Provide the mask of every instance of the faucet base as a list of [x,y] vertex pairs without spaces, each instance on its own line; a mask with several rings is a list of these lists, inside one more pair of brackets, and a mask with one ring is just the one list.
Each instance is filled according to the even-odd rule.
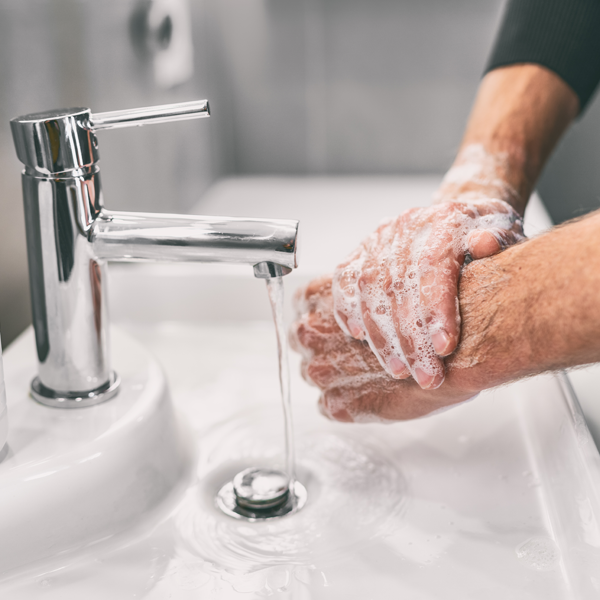
[[109,379],[105,384],[94,390],[87,392],[61,392],[50,389],[43,384],[38,377],[34,378],[31,384],[30,392],[33,399],[42,404],[47,406],[61,408],[81,408],[95,405],[106,401],[112,398],[118,393],[120,384],[120,377],[113,371]]

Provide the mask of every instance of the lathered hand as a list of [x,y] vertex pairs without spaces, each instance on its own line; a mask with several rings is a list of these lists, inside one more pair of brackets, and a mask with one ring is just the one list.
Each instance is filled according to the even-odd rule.
[[508,203],[492,197],[487,199],[480,193],[466,196],[463,201],[445,201],[427,208],[414,208],[383,224],[358,247],[335,271],[332,288],[335,319],[344,332],[358,340],[365,340],[385,371],[395,378],[402,379],[412,376],[422,389],[436,389],[445,380],[444,365],[440,358],[454,352],[460,336],[460,317],[457,295],[459,273],[467,255],[475,259],[490,256],[523,238],[521,218]]
[[600,305],[597,301],[600,291],[600,247],[597,242],[600,231],[600,210],[486,259],[474,261],[462,270],[459,289],[462,328],[460,344],[452,355],[444,359],[448,376],[438,389],[423,390],[413,379],[397,380],[386,373],[366,343],[345,335],[338,326],[333,314],[332,284],[330,277],[316,280],[297,296],[298,319],[292,328],[291,339],[293,347],[303,355],[303,376],[322,390],[320,405],[323,413],[331,418],[344,421],[400,420],[418,417],[471,398],[479,392],[523,377],[600,361]]
[[462,389],[453,389],[447,383],[439,390],[423,390],[411,379],[400,380],[390,377],[381,367],[377,359],[365,342],[350,338],[339,327],[333,315],[332,282],[330,277],[323,277],[312,282],[295,296],[298,317],[291,330],[290,338],[291,346],[303,356],[302,371],[304,379],[322,389],[319,406],[322,413],[332,419],[349,422],[389,421],[410,419],[425,415],[451,404],[461,402],[475,395],[477,391]]

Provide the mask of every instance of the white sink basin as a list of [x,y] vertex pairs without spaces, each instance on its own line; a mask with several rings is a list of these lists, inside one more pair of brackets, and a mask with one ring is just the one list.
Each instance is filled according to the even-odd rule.
[[[67,526],[69,539],[95,529],[114,537],[84,551],[71,543],[69,552],[30,566],[29,571],[0,584],[0,598],[53,600],[142,598],[155,600],[199,598],[224,599],[251,597],[351,599],[380,598],[447,598],[526,599],[597,598],[600,567],[600,471],[599,458],[578,408],[566,402],[554,378],[539,378],[484,394],[476,401],[435,417],[388,426],[378,425],[351,426],[327,422],[316,412],[316,392],[300,381],[295,358],[293,388],[300,474],[310,494],[306,507],[296,515],[268,523],[245,524],[219,513],[212,501],[217,490],[236,470],[254,463],[276,464],[281,456],[281,419],[275,371],[274,336],[269,324],[165,324],[130,326],[129,331],[157,353],[171,379],[175,408],[194,433],[196,462],[193,480],[161,512],[144,516],[146,495],[159,488],[156,499],[167,490],[153,477],[130,477],[128,486],[113,488],[105,476],[101,490],[95,485],[104,469],[89,474],[87,494],[81,489],[78,498],[89,504],[89,513],[81,515],[68,492],[48,488],[21,512],[20,531],[33,535],[25,519],[54,531],[56,522]],[[61,493],[67,504],[64,512],[45,513],[46,499]],[[127,532],[125,519],[111,516],[122,505],[139,508]],[[131,452],[137,441],[131,438],[124,460],[140,466],[144,458]],[[156,427],[154,459],[167,450]]]
[[104,541],[112,540],[166,507],[170,497],[175,497],[189,474],[193,455],[189,438],[178,422],[173,409],[163,371],[143,347],[122,333],[114,331],[114,366],[122,379],[118,402],[108,402],[91,408],[67,410],[42,406],[29,398],[29,384],[36,372],[34,333],[30,329],[13,344],[5,355],[5,364],[9,419],[8,445],[0,469],[0,575],[6,577],[19,570],[64,554],[69,556]]
[[[123,379],[123,389],[115,400],[92,408],[67,411],[39,406],[26,396],[35,368],[31,333],[19,340],[5,355],[9,402],[11,454],[0,465],[2,492],[0,509],[0,598],[58,600],[142,598],[149,600],[261,598],[301,599],[442,598],[530,599],[597,598],[600,593],[600,459],[575,400],[564,395],[556,378],[540,377],[486,393],[473,402],[434,417],[392,425],[344,425],[326,421],[316,410],[317,391],[300,380],[298,356],[292,359],[292,386],[300,474],[310,496],[303,511],[280,520],[251,524],[230,519],[214,508],[214,494],[235,471],[253,464],[276,465],[282,461],[282,423],[277,381],[275,340],[264,283],[254,279],[249,268],[202,265],[111,265],[111,311],[115,322],[144,346],[117,332],[113,335],[114,365]],[[223,182],[198,207],[206,213],[301,218],[305,245],[300,270],[286,278],[286,292],[334,266],[382,217],[427,202],[438,181],[433,178],[382,180],[248,180]],[[537,199],[530,210],[529,231],[543,229],[549,222]],[[172,406],[159,368],[143,348],[155,354],[166,372],[173,401]]]

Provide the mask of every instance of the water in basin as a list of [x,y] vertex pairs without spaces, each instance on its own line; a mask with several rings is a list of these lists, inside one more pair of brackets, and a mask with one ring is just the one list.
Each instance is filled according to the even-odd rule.
[[277,465],[277,448],[269,434],[269,425],[272,421],[272,408],[266,407],[239,415],[237,419],[216,426],[204,443],[210,447],[211,464],[205,464],[194,490],[190,492],[177,518],[177,535],[192,557],[206,561],[224,572],[245,574],[275,566],[285,566],[291,575],[299,567],[312,568],[320,559],[333,560],[346,555],[358,546],[392,530],[404,505],[406,483],[401,472],[376,444],[341,437],[330,432],[305,432],[299,437],[297,473],[307,487],[309,500],[303,510],[281,518],[252,523],[225,518],[214,509],[214,496],[220,485],[239,469],[259,459],[263,465],[271,460]]

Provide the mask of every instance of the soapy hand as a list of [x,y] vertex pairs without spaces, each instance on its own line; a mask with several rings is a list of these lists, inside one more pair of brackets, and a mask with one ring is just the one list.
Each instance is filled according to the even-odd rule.
[[383,370],[378,361],[365,342],[350,338],[339,328],[333,313],[332,284],[331,277],[324,277],[310,283],[306,289],[300,290],[295,299],[298,316],[290,333],[291,346],[302,355],[302,374],[305,379],[322,390],[319,406],[322,413],[332,419],[348,422],[390,421],[410,419],[425,415],[450,405],[462,402],[476,395],[478,390],[471,390],[448,383],[436,390],[423,390],[411,379],[400,380],[392,378]]
[[[498,199],[508,192],[496,180],[483,187],[474,170],[467,163],[465,172],[465,165],[460,165],[448,174],[443,184],[444,195],[456,200],[446,200],[427,208],[414,208],[384,223],[359,246],[335,271],[332,289],[335,319],[342,330],[357,340],[365,340],[385,371],[395,379],[413,377],[422,389],[437,389],[445,379],[444,365],[441,358],[455,351],[460,335],[460,317],[457,294],[459,276],[466,257],[477,259],[490,256],[523,239],[522,218],[505,200]],[[467,188],[461,178],[469,179]]]

